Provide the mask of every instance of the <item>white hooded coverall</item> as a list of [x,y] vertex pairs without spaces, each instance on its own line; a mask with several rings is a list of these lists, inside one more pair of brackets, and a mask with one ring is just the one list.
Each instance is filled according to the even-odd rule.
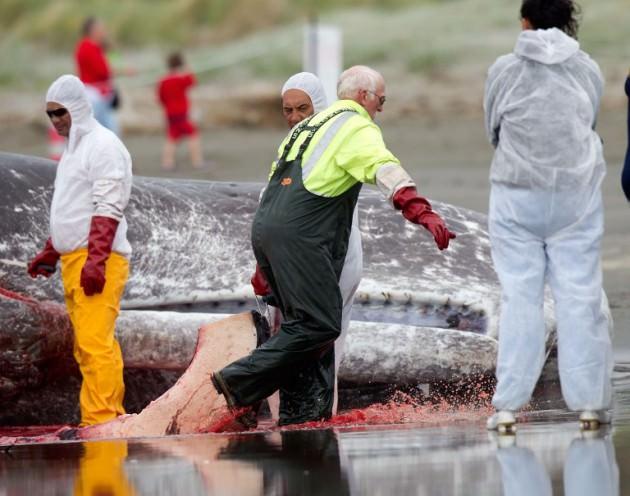
[[111,250],[129,259],[131,252],[131,247],[127,238],[127,223],[123,211],[129,200],[132,182],[131,158],[126,148],[115,134],[96,122],[82,82],[73,76],[62,76],[49,88],[46,101],[59,103],[68,109],[72,120],[67,145],[57,169],[50,216],[50,233],[54,248],[62,254],[87,247],[91,219],[93,215],[108,217],[118,220],[119,224]]
[[559,372],[564,399],[571,410],[597,410],[609,408],[611,400],[612,349],[608,330],[609,324],[603,301],[600,247],[603,230],[603,211],[600,187],[605,171],[601,139],[594,130],[603,87],[603,79],[597,64],[579,48],[579,43],[556,28],[547,30],[525,30],[520,35],[513,53],[499,58],[489,70],[484,103],[487,133],[496,150],[492,164],[489,229],[493,260],[502,288],[502,302],[499,333],[499,349],[496,375],[498,382],[492,404],[499,410],[517,410],[529,401],[543,366],[545,355],[545,331],[543,304],[545,282],[549,285],[554,299],[557,324]]

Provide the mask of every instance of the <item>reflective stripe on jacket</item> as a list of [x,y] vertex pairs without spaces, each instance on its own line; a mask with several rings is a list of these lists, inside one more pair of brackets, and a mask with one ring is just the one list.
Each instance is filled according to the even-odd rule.
[[[315,125],[332,113],[345,108],[356,111],[341,113],[322,126],[304,153],[302,162],[304,187],[313,194],[328,197],[336,197],[347,191],[359,182],[371,184],[376,184],[376,172],[385,165],[400,166],[400,162],[385,146],[380,128],[373,121],[365,109],[359,104],[350,100],[339,100],[313,118],[310,124]],[[287,156],[287,160],[294,160],[308,133],[302,133],[295,142]],[[291,135],[291,132],[280,145],[278,157],[280,156]],[[274,161],[270,176],[276,168]]]

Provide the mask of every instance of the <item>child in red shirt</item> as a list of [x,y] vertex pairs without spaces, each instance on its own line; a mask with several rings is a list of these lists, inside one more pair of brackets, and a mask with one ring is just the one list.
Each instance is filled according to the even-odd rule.
[[167,139],[163,148],[162,166],[163,170],[175,170],[175,155],[177,142],[186,137],[193,167],[199,169],[204,168],[201,143],[197,128],[189,119],[189,102],[187,94],[188,89],[196,84],[195,76],[184,68],[184,63],[182,55],[178,53],[173,53],[167,59],[169,73],[159,81],[157,89],[158,98],[164,108],[167,124]]

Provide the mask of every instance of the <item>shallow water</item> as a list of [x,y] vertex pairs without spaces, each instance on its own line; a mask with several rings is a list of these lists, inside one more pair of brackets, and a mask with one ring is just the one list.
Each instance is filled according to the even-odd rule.
[[484,426],[488,408],[469,409],[440,406],[430,408],[409,404],[374,407],[340,416],[332,422],[291,429],[262,429],[257,432],[227,435],[174,436],[169,438],[56,443],[15,446],[0,455],[0,495],[227,495],[516,495],[548,495],[552,494],[602,496],[630,493],[630,379],[619,372],[615,382],[616,396],[613,426],[590,435],[580,434],[574,414],[561,410],[531,411],[524,414],[515,437],[490,435]]

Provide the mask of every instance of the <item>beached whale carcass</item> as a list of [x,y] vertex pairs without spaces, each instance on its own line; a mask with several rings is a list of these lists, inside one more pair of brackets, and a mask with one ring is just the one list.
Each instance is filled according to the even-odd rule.
[[[408,385],[438,381],[455,381],[468,376],[493,373],[495,360],[499,297],[498,283],[491,264],[485,216],[444,203],[432,202],[459,237],[447,251],[439,253],[428,233],[408,223],[385,203],[377,192],[365,187],[359,202],[364,251],[364,274],[357,298],[340,373],[342,406],[345,392],[384,385]],[[128,211],[129,235],[134,252],[118,330],[127,368],[127,392],[141,404],[159,395],[190,362],[200,324],[213,321],[209,314],[232,314],[256,307],[249,281],[254,265],[248,236],[261,185],[252,183],[228,183],[136,177]],[[79,385],[75,369],[71,373],[71,330],[63,311],[63,293],[59,277],[33,280],[25,273],[25,264],[41,247],[48,234],[48,213],[56,164],[47,160],[0,153],[0,187],[3,193],[0,203],[0,312],[0,400],[3,404],[0,423],[19,423],[23,413],[30,410],[30,423],[41,414],[48,421],[66,422],[77,401],[74,392]],[[58,405],[55,412],[41,405],[43,397],[54,397]],[[149,380],[146,373],[152,370],[158,371]]]

